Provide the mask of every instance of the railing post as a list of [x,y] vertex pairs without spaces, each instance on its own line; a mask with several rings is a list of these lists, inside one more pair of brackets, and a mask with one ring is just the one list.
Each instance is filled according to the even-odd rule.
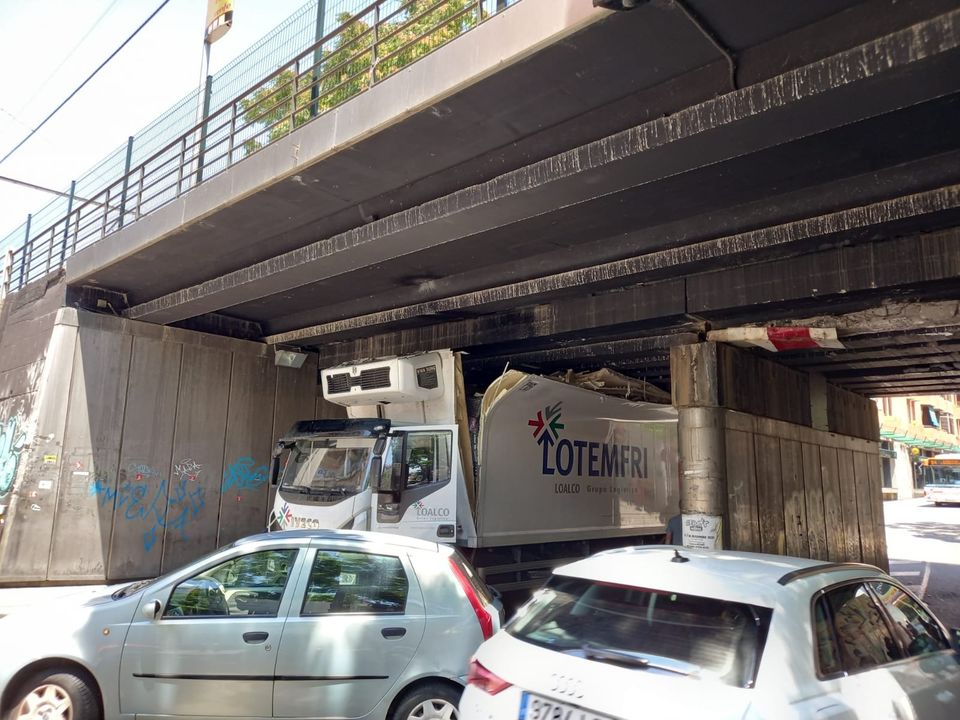
[[186,136],[181,137],[181,143],[180,156],[178,166],[178,175],[176,196],[179,197],[182,192],[182,187],[184,172],[184,167],[186,160]]
[[212,89],[213,75],[207,75],[206,79],[203,102],[202,115],[202,123],[200,133],[198,152],[197,184],[199,185],[202,181],[205,148],[207,137],[207,122],[210,110],[210,105],[212,94]]
[[62,246],[61,249],[61,264],[65,261],[67,244],[69,239],[69,228],[71,220],[72,208],[75,195],[76,182],[74,179],[71,183],[67,203],[67,207],[65,219],[65,226]]
[[129,180],[129,175],[131,168],[133,146],[134,140],[134,136],[129,136],[128,139],[125,163],[125,167],[122,188],[121,198],[119,212],[118,229],[123,228]]
[[374,20],[372,28],[371,62],[370,77],[370,88],[374,85],[376,81],[377,53],[377,48],[379,35],[380,13],[380,6],[378,3],[374,8]]
[[289,117],[288,134],[293,133],[296,112],[298,81],[299,66],[298,62],[295,62],[292,67],[291,88],[291,109]]
[[477,0],[477,20],[476,25],[478,26],[483,20],[483,8],[484,0]]
[[101,236],[101,239],[107,235],[107,226],[110,203],[110,186],[108,186],[106,190],[105,198],[102,211]]
[[18,287],[21,288],[25,285],[25,280],[28,276],[28,262],[31,256],[30,233],[32,218],[32,214],[28,214],[25,229],[25,234],[23,256],[21,263],[19,283]]
[[13,260],[14,254],[12,250],[8,249],[5,255],[3,271],[3,279],[2,296],[5,297],[11,290],[13,266]]
[[[313,68],[311,74],[311,107],[310,114],[312,118],[318,116],[320,90],[318,81],[319,71],[319,66],[323,59],[322,46],[318,46],[314,51],[313,60]],[[315,42],[320,42],[324,35],[326,0],[318,0],[315,33]]]
[[143,163],[140,167],[138,187],[134,212],[135,219],[139,219],[141,215],[145,177],[146,166]]
[[231,113],[230,126],[228,138],[227,167],[231,167],[233,163],[233,155],[235,147],[236,119],[237,121],[237,104],[235,101],[231,106]]
[[76,247],[78,243],[79,227],[80,216],[80,212],[78,209],[74,222],[74,229],[73,236],[70,248],[70,255],[74,254]]

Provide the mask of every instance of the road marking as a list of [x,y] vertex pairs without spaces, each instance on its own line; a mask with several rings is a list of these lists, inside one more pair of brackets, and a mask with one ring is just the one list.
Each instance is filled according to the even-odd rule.
[[891,574],[895,577],[918,576],[921,575],[921,571],[917,570],[912,570],[908,571],[904,570],[902,571],[896,571]]
[[931,572],[931,566],[928,562],[925,567],[925,571],[924,575],[919,592],[919,596],[921,600],[924,599],[926,593],[929,580]]

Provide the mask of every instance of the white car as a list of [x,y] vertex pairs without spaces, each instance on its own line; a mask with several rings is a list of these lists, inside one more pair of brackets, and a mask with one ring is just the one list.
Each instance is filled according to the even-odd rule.
[[547,584],[523,607],[505,629],[483,644],[475,655],[460,706],[461,720],[603,720],[607,718],[827,718],[957,720],[960,716],[960,668],[956,630],[949,634],[922,603],[890,577],[872,566],[738,552],[704,552],[662,545],[611,550],[556,569]]
[[128,585],[94,598],[13,614],[0,621],[0,717],[81,720],[108,718],[363,718],[371,720],[454,720],[470,656],[500,625],[499,609],[468,563],[452,547],[393,535],[348,531],[290,531],[255,536],[238,541],[161,578]]

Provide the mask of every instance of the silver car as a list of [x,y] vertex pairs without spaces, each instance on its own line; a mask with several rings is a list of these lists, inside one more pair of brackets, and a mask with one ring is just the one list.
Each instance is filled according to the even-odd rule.
[[0,697],[2,717],[83,720],[94,718],[174,717],[235,718],[368,718],[372,720],[452,720],[464,684],[471,653],[499,628],[501,617],[489,591],[453,547],[390,535],[350,531],[291,531],[246,537],[157,580],[138,582],[84,602],[9,616],[0,621]]

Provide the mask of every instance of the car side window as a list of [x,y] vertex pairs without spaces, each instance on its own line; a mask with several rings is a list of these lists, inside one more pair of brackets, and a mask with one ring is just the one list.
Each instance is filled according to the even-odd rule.
[[236,557],[199,573],[178,584],[173,590],[164,610],[163,618],[189,617],[244,616],[276,616],[287,581],[297,555],[298,549],[271,549]]
[[901,653],[881,610],[864,584],[854,583],[834,588],[825,593],[818,603],[819,613],[816,618],[817,624],[824,623],[817,631],[818,656],[821,660],[821,674],[827,674],[841,670],[852,673],[870,669],[900,659]]
[[408,579],[400,559],[395,556],[336,550],[318,550],[309,577],[301,613],[306,616],[354,613],[400,614],[405,610],[408,588]]
[[870,583],[870,587],[877,595],[892,621],[896,636],[911,657],[950,649],[950,642],[932,616],[902,588],[889,582],[877,581]]

